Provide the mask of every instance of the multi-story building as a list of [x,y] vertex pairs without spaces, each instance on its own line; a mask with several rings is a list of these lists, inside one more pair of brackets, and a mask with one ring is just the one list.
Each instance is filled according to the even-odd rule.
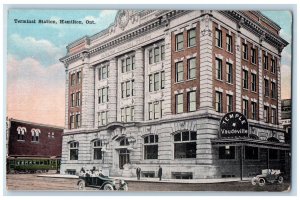
[[[96,34],[78,39],[67,46],[67,55],[59,60],[65,64],[66,72],[66,112],[63,142],[61,173],[78,173],[82,166],[99,168],[113,176],[135,176],[135,169],[138,165],[142,170],[142,176],[152,177],[157,175],[158,166],[162,165],[164,178],[203,178],[245,176],[257,173],[264,168],[283,168],[282,163],[290,146],[284,144],[284,132],[278,121],[281,117],[280,83],[281,77],[280,67],[282,50],[288,43],[279,36],[280,27],[274,22],[258,11],[162,10],[120,10],[117,14],[114,23],[106,29]],[[219,129],[220,121],[224,114],[233,111],[242,113],[248,118],[249,126],[248,138],[233,138],[226,140],[220,138]]]
[[[30,160],[47,159],[60,160],[62,151],[62,143],[63,127],[61,127],[20,120],[15,119],[11,118],[7,119],[7,165],[9,160],[15,165],[14,160]],[[24,165],[30,164],[28,163],[21,163]]]
[[291,142],[291,127],[292,115],[292,111],[291,107],[292,107],[291,103],[291,99],[283,99],[281,102],[282,113],[282,117],[281,118],[280,123],[283,127],[285,131],[285,142],[290,144]]

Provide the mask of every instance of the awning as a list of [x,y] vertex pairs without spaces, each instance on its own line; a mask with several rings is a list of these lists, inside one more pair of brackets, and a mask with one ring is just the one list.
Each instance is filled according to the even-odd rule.
[[249,146],[263,148],[275,149],[284,150],[290,150],[290,146],[289,144],[274,142],[272,142],[264,140],[260,140],[248,138],[231,138],[229,139],[212,139],[211,141],[213,146],[223,146],[227,145],[234,146]]

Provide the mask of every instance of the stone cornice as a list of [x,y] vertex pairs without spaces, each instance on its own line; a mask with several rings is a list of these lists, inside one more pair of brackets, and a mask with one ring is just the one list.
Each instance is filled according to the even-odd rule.
[[252,20],[244,14],[243,15],[243,11],[219,11],[219,12],[232,20],[237,23],[239,27],[242,27],[246,29],[256,35],[262,40],[263,40],[271,45],[275,47],[281,52],[284,47],[288,45],[288,42],[284,40],[284,39],[268,30],[260,24],[259,23]]
[[[101,42],[101,44],[94,46],[90,48],[85,48],[73,54],[68,55],[68,54],[64,57],[58,60],[62,61],[61,62],[69,64],[78,60],[82,58],[82,52],[88,52],[89,56],[93,56],[105,51],[116,46],[134,39],[153,31],[164,26],[170,20],[174,18],[182,15],[191,11],[179,10],[171,10],[173,11],[168,11],[164,16],[160,15],[159,15],[154,19],[150,20],[136,28],[123,32],[120,34],[103,42]],[[90,41],[89,37],[86,36],[82,38],[73,42],[69,45],[66,47],[69,48],[76,45],[81,43],[85,40]],[[109,29],[106,29],[97,34],[103,33],[107,33]],[[163,14],[163,12],[159,12],[159,14]],[[92,36],[90,37],[96,37],[94,36],[96,35]],[[99,37],[101,36],[96,36]]]

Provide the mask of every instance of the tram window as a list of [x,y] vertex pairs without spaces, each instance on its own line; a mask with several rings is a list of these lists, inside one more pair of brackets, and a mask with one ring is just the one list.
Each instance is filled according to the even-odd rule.
[[28,161],[24,161],[24,165],[27,165],[28,163]]
[[28,165],[31,165],[33,163],[30,161],[28,161]]
[[37,163],[34,161],[32,161],[32,164],[35,165]]

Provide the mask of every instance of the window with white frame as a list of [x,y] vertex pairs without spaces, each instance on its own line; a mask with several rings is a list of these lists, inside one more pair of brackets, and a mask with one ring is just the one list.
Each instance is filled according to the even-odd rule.
[[252,114],[251,119],[256,120],[257,120],[257,103],[255,102],[251,102],[251,112]]
[[160,48],[159,47],[155,47],[154,50],[154,63],[156,63],[160,61],[160,56],[161,58],[160,53]]
[[268,123],[269,121],[269,107],[268,106],[264,106],[264,113],[263,111],[264,122]]
[[215,31],[215,45],[218,47],[222,48],[222,31],[216,28]]
[[108,78],[109,76],[109,65],[107,64],[98,68],[98,80],[103,80]]
[[196,77],[196,58],[190,58],[192,59],[188,59],[188,79],[195,79]]
[[70,117],[70,129],[74,129],[75,127],[75,116],[73,113]]
[[124,122],[129,122],[134,121],[134,106],[129,107],[121,108],[121,121]]
[[159,81],[160,83],[159,78],[159,73],[155,73],[154,76],[154,91],[155,91],[159,90],[160,86],[159,88]]
[[232,37],[231,35],[226,34],[226,47],[227,51],[232,52],[233,52],[233,47],[232,49],[233,44]]
[[93,156],[94,160],[101,160],[102,158],[102,140],[96,140],[94,141],[93,142]]
[[197,135],[196,131],[183,131],[175,134],[174,135],[174,158],[177,159],[192,158],[196,158],[196,145]]
[[76,128],[80,128],[81,126],[81,115],[80,114],[76,114]]
[[79,143],[74,141],[75,142],[71,142],[69,145],[70,153],[70,160],[78,160],[79,148]]
[[188,106],[188,112],[191,112],[196,111],[196,91],[191,91],[187,93],[188,101],[187,100]]
[[228,94],[226,95],[227,101],[227,112],[232,112],[233,110],[233,95]]
[[256,56],[257,58],[256,53],[256,49],[255,48],[251,48],[251,62],[254,64],[256,64],[256,58],[257,60]]
[[74,86],[76,83],[76,74],[74,73],[72,74],[71,75],[71,86]]
[[243,84],[243,88],[246,89],[248,89],[248,71],[244,69],[243,69],[242,73],[242,77],[243,81],[242,79]]
[[223,80],[222,77],[222,60],[218,58],[216,58],[216,78],[219,80]]
[[145,137],[144,138],[144,159],[158,159],[158,135],[154,135],[152,134]]
[[242,58],[246,60],[248,60],[248,45],[243,43],[242,46]]
[[165,73],[163,70],[161,73],[161,89],[164,89],[165,87]]
[[153,76],[151,73],[149,76],[149,92],[152,92],[153,90]]
[[105,111],[101,111],[103,112],[98,112],[98,126],[103,126],[107,124],[107,113],[109,112]]
[[264,79],[264,94],[266,97],[269,96],[269,80],[268,79]]
[[271,72],[275,74],[276,72],[276,63],[275,59],[271,59]]
[[223,112],[222,109],[222,92],[216,91],[215,98],[215,108],[216,112]]
[[165,45],[163,44],[157,44],[155,45],[151,48],[148,49],[148,63],[150,64],[157,63],[164,60],[165,58]]
[[183,72],[184,74],[183,62],[177,62],[176,65],[176,82],[180,82],[184,80]]
[[77,83],[80,84],[81,82],[81,71],[78,71],[76,74],[77,78],[76,76],[77,80]]
[[176,103],[175,107],[176,105],[176,114],[183,113],[183,94],[176,94],[175,97]]
[[135,66],[135,56],[133,55],[129,55],[131,56],[128,56],[125,58],[121,60],[122,73],[128,72],[132,70],[134,70]]
[[72,93],[71,96],[71,107],[75,107],[76,103],[76,100],[75,93]]
[[98,90],[98,102],[99,104],[108,102],[109,98],[108,100],[108,87],[105,87]]
[[40,131],[39,129],[34,129],[31,131],[32,135],[32,141],[34,142],[38,142],[39,141],[39,137]]
[[17,136],[17,140],[22,141],[26,140],[25,139],[25,134],[27,130],[26,131],[26,127],[18,127],[17,129],[18,135]]
[[277,124],[276,111],[275,107],[274,109],[273,107],[271,110],[271,123],[273,124]]
[[257,82],[256,78],[257,80],[256,75],[257,74],[251,73],[251,74],[251,91],[256,92],[256,80]]
[[183,33],[180,33],[176,35],[175,38],[176,47],[176,51],[179,51],[183,49]]
[[226,65],[227,81],[226,79],[227,83],[233,83],[233,65],[232,64],[227,62]]
[[154,119],[159,119],[160,117],[160,106],[158,101],[157,101],[153,103],[154,105]]
[[80,106],[81,104],[81,92],[80,91],[76,93],[76,106]]
[[160,48],[161,52],[160,50],[161,60],[163,60],[165,59],[165,45],[161,45]]
[[163,101],[156,101],[148,103],[148,119],[150,120],[154,119],[158,119],[162,117]]
[[243,108],[243,114],[247,119],[248,117],[248,100],[244,99],[243,100],[243,106],[242,104]]
[[276,91],[275,86],[275,82],[271,81],[271,98],[276,98]]
[[264,69],[267,70],[268,70],[268,56],[266,55],[263,56],[263,61]]
[[134,86],[134,80],[127,80],[129,81],[123,82],[121,84],[121,94],[122,98],[133,96],[135,95]]
[[188,47],[192,47],[196,45],[196,28],[195,28],[188,30]]

